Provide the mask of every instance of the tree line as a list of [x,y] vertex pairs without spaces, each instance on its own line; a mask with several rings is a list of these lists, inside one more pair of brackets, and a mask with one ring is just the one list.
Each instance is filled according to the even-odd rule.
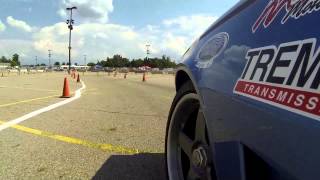
[[20,64],[19,58],[19,55],[15,53],[16,54],[13,54],[11,58],[6,58],[8,57],[2,56],[0,59],[0,63],[9,63],[11,67],[20,66],[21,62]]
[[148,66],[152,68],[161,68],[159,69],[168,68],[174,68],[178,65],[169,57],[164,55],[160,58],[156,57],[152,58],[148,58],[140,59],[142,58],[136,59],[132,59],[131,61],[127,58],[123,57],[120,55],[115,55],[112,57],[107,57],[106,60],[102,60],[97,62],[98,63],[88,63],[88,66],[101,65],[99,66],[108,67],[135,67]]
[[[131,61],[127,58],[123,57],[117,54],[112,57],[108,57],[104,60],[99,61],[96,63],[91,62],[86,65],[90,66],[99,65],[105,67],[110,67],[114,68],[121,67],[135,67],[135,68],[143,66],[148,66],[152,68],[157,68],[161,69],[166,68],[174,68],[178,65],[169,57],[164,55],[160,58],[156,57],[152,58],[148,58],[140,59],[142,58],[136,59],[132,59]],[[19,55],[15,53],[11,58],[6,58],[8,57],[2,56],[0,59],[0,63],[8,63],[13,67],[22,65],[21,64],[19,59]],[[61,62],[55,62],[54,65],[59,67],[60,63]],[[68,63],[63,62],[62,65],[68,65]],[[39,65],[43,66],[46,64],[38,64],[35,66],[39,66]],[[74,64],[77,65],[77,63]]]

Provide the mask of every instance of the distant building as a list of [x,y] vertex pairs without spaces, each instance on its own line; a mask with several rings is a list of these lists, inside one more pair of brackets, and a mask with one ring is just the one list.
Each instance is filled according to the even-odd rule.
[[[83,65],[71,65],[71,69],[82,70],[88,70],[89,68],[89,66]],[[70,65],[62,65],[61,64],[60,69],[67,70],[68,70],[69,66]]]
[[151,69],[151,67],[147,66],[142,66],[137,68],[140,70],[143,71],[150,71]]
[[10,67],[10,63],[0,63],[0,69],[6,69],[6,68]]

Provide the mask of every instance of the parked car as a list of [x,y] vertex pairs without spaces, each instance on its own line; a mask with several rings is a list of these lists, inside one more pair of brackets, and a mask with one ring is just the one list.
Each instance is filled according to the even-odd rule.
[[319,42],[320,34],[318,22],[320,15],[320,2],[313,0],[243,0],[218,20],[196,40],[183,56],[183,61],[176,73],[176,95],[173,101],[168,120],[166,139],[166,165],[169,179],[185,179],[256,180],[273,179],[282,180],[303,179],[310,180],[319,179],[320,175],[320,121],[320,53]]

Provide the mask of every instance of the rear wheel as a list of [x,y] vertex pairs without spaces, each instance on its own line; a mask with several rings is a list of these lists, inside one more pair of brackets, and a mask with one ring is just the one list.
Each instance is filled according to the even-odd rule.
[[182,86],[182,87],[178,92],[172,105],[171,114],[167,127],[166,142],[166,162],[168,175],[169,179],[175,180],[186,179],[190,180],[201,179],[215,179],[214,170],[210,150],[210,146],[208,138],[204,116],[200,104],[199,97],[192,88],[192,84],[189,82]]

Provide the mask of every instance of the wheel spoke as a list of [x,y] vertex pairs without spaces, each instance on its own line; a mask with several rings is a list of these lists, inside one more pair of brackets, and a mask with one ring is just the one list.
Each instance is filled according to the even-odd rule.
[[181,131],[180,130],[179,137],[179,144],[181,148],[186,154],[191,160],[192,152],[192,148],[193,142],[186,134]]
[[207,143],[206,140],[205,131],[206,133],[206,125],[205,120],[203,114],[201,110],[199,110],[198,113],[196,122],[195,139],[197,141],[201,141],[203,143]]

